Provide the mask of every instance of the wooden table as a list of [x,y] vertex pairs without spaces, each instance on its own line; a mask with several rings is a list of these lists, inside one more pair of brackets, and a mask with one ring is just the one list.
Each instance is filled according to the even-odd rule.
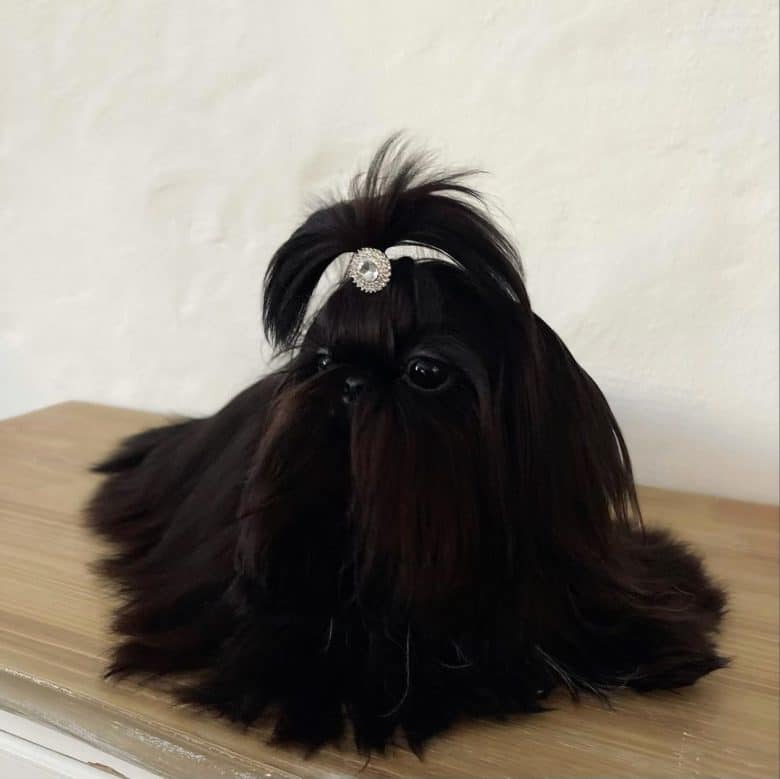
[[326,748],[308,761],[296,752],[267,746],[264,731],[238,729],[173,705],[162,694],[127,683],[106,683],[100,678],[109,639],[106,628],[111,599],[86,566],[98,554],[98,543],[83,529],[78,511],[96,482],[85,469],[118,438],[159,420],[154,415],[83,403],[67,403],[0,423],[0,707],[55,726],[153,771],[176,777],[268,777],[355,776],[422,776],[758,776],[778,776],[778,508],[653,489],[640,490],[647,523],[671,526],[705,552],[710,568],[731,590],[731,603],[722,643],[734,664],[682,692],[641,696],[626,692],[615,697],[611,711],[592,700],[573,705],[562,695],[554,699],[555,711],[502,724],[475,722],[464,724],[432,742],[423,763],[402,747],[367,763],[350,749]]

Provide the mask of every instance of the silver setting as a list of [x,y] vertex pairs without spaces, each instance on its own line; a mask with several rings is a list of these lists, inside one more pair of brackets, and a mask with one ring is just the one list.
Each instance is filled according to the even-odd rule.
[[349,276],[360,290],[369,294],[379,292],[389,283],[391,275],[391,267],[389,258],[383,251],[373,248],[365,247],[354,252],[349,263],[347,271]]

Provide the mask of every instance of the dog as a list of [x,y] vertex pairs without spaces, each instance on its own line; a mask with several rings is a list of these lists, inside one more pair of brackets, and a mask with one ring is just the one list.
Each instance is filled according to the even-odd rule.
[[[420,755],[427,740],[462,718],[497,718],[545,710],[544,699],[556,686],[603,697],[620,687],[643,691],[684,686],[727,663],[715,646],[726,598],[695,553],[664,530],[644,529],[625,441],[603,393],[529,303],[520,258],[462,172],[440,172],[395,136],[385,142],[345,196],[319,206],[273,255],[265,277],[262,323],[284,365],[239,394],[213,417],[176,421],[129,438],[93,469],[105,476],[86,509],[88,527],[110,542],[112,552],[97,564],[120,594],[113,627],[119,638],[107,675],[157,680],[181,700],[244,724],[267,722],[273,742],[314,749],[342,739],[348,726],[360,753],[380,752],[399,734]],[[311,302],[337,257],[349,267],[319,306]]]

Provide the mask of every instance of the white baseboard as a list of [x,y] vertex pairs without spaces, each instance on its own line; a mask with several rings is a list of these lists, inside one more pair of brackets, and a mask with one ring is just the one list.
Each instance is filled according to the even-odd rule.
[[17,715],[0,710],[0,777],[12,777],[16,779],[107,779],[112,776],[124,779],[160,779],[159,776],[79,740],[73,736]]

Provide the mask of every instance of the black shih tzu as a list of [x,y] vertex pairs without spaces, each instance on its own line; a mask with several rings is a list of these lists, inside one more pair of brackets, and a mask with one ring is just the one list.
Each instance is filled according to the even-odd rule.
[[[726,598],[694,553],[662,531],[643,529],[626,445],[603,394],[553,331],[531,309],[518,256],[461,173],[430,174],[425,157],[411,155],[393,138],[378,151],[367,172],[353,182],[348,198],[316,209],[273,256],[264,283],[264,326],[269,339],[287,357],[285,366],[245,390],[212,417],[176,422],[131,437],[94,470],[108,475],[87,508],[90,527],[113,544],[114,553],[99,564],[122,594],[113,626],[121,638],[108,673],[168,679],[179,700],[206,707],[242,724],[273,716],[273,740],[314,748],[340,737],[350,721],[359,751],[380,750],[400,730],[414,751],[457,719],[542,711],[542,700],[556,686],[603,695],[616,688],[648,689],[680,687],[725,664],[714,643]],[[326,267],[351,252],[348,272],[316,312],[310,300]],[[413,247],[418,257],[387,258],[389,248]]]

